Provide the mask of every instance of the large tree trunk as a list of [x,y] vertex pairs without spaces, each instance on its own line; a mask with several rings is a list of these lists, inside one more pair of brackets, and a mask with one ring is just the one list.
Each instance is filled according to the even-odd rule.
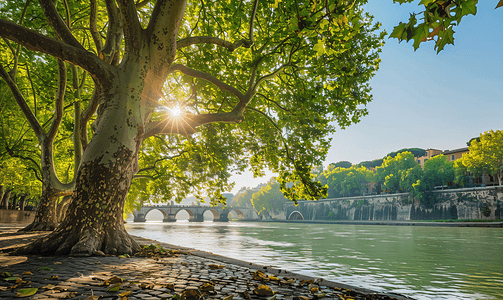
[[57,221],[61,223],[66,215],[66,212],[68,208],[68,206],[71,201],[71,195],[67,195],[69,196],[64,196],[62,200],[58,203],[57,208]]
[[42,188],[42,193],[33,222],[24,228],[18,231],[53,231],[57,227],[58,223],[57,224],[56,205],[58,196],[54,189],[48,184],[44,184]]
[[138,167],[137,156],[141,141],[142,126],[139,107],[134,107],[140,104],[139,98],[134,95],[123,95],[123,87],[106,103],[100,112],[96,134],[86,149],[77,177],[76,186],[64,220],[51,234],[19,250],[20,253],[46,254],[85,256],[93,255],[98,249],[107,254],[132,254],[140,250],[139,246],[124,228],[123,211],[125,200],[132,178]]
[[10,197],[12,190],[13,189],[7,188],[7,190],[4,194],[2,198],[3,208],[7,210],[8,208],[9,210],[9,203]]

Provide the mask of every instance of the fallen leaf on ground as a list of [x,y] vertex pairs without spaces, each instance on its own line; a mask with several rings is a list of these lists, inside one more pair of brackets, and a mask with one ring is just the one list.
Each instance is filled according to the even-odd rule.
[[174,288],[174,284],[173,283],[169,283],[166,285],[166,289],[167,288],[171,290],[172,290],[176,289]]
[[3,277],[11,277],[11,274],[8,272],[2,272],[0,276]]
[[131,295],[131,291],[126,291],[120,294],[119,293],[119,297],[126,297]]
[[153,289],[154,285],[153,283],[140,283],[139,286],[140,288],[145,289]]
[[187,300],[198,300],[201,298],[201,294],[199,290],[195,289],[187,289],[182,292],[181,298]]
[[263,281],[269,281],[269,277],[262,272],[257,270],[253,274],[253,278],[254,280]]
[[232,300],[234,296],[235,295],[231,295],[229,296],[225,297],[221,300]]
[[57,286],[50,284],[47,285],[42,287],[44,289],[51,290],[55,288]]
[[26,271],[22,273],[24,274],[22,275],[33,275],[32,272],[28,271]]
[[110,285],[110,286],[107,291],[110,292],[115,292],[119,291],[120,287],[121,287],[121,283],[117,283]]
[[59,277],[57,275],[54,275],[44,278],[46,280],[55,280]]
[[21,278],[17,277],[8,277],[3,280],[8,281],[15,281]]
[[37,272],[38,271],[42,270],[53,271],[53,269],[49,267],[41,267],[37,268]]
[[14,296],[18,298],[24,297],[28,297],[34,295],[38,290],[38,288],[25,288],[27,289],[22,289],[18,290],[16,295]]
[[222,269],[226,266],[223,265],[209,264],[209,268],[213,270],[216,269]]
[[123,279],[117,276],[113,276],[109,278],[101,283],[100,286],[107,286],[111,284],[120,283],[124,282],[123,281]]
[[255,294],[259,295],[260,296],[272,296],[274,294],[271,288],[265,285],[261,285],[254,289]]
[[62,264],[62,262],[56,262],[53,264],[57,265]]
[[200,288],[201,291],[205,292],[214,291],[214,286],[210,283],[206,282],[208,283],[204,283]]

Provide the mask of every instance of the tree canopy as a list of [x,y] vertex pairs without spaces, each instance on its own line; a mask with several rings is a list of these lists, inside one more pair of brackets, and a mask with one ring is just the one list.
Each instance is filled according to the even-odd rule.
[[491,130],[480,134],[480,137],[471,140],[468,153],[464,153],[462,157],[457,164],[458,167],[472,173],[477,176],[481,175],[485,172],[498,178],[499,185],[502,185],[503,177],[503,130]]

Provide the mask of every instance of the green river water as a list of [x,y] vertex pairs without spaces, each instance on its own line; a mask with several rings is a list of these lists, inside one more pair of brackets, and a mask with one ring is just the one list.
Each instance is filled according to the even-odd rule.
[[126,224],[127,230],[132,234],[176,245],[198,249],[258,264],[276,267],[290,271],[374,290],[393,292],[420,299],[503,299],[503,228],[390,226],[282,223],[244,222],[215,223],[211,222],[197,223],[179,222],[173,223],[151,222]]

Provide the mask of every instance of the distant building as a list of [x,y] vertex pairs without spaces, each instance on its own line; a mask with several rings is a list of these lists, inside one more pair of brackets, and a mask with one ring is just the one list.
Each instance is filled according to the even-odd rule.
[[447,157],[447,161],[453,161],[461,158],[464,153],[468,153],[469,151],[468,147],[463,147],[465,148],[461,148],[452,150],[446,150],[441,153]]
[[427,160],[436,155],[441,154],[442,154],[442,150],[434,149],[427,149],[425,155],[420,157],[415,158],[415,161],[424,168],[424,164]]

